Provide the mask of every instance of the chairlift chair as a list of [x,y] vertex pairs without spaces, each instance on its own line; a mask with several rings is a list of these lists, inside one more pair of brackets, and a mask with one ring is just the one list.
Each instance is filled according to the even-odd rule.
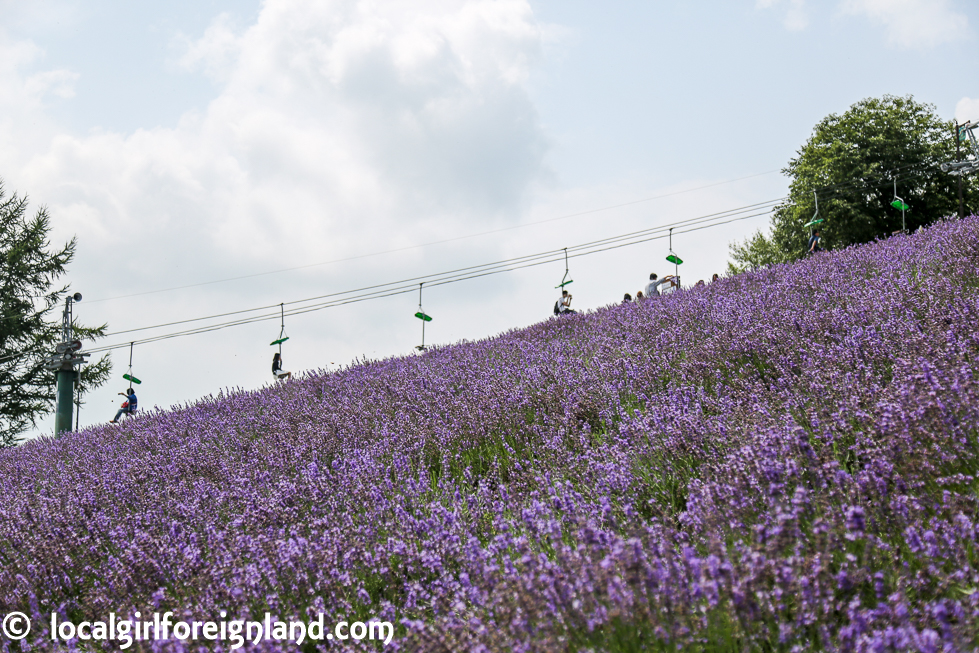
[[672,234],[673,228],[670,228],[669,233],[669,253],[666,259],[669,262],[674,264],[675,268],[675,286],[678,290],[680,286],[680,277],[678,273],[678,266],[684,262],[679,256],[678,257],[672,249]]
[[281,324],[279,337],[271,342],[270,346],[279,346],[279,353],[281,356],[282,350],[281,344],[290,339],[286,334],[284,324],[284,303],[280,303],[280,308]]
[[422,340],[421,344],[415,347],[415,349],[422,352],[427,350],[425,343],[425,323],[432,321],[433,318],[424,312],[422,305],[422,296],[423,282],[419,284],[419,301],[418,310],[414,316],[422,321]]
[[818,196],[815,190],[813,191],[815,206],[815,213],[810,221],[803,225],[804,227],[809,229],[809,237],[812,238],[813,234],[813,227],[817,226],[823,223],[826,220],[823,218],[819,218]]
[[[129,364],[127,373],[123,374],[122,378],[133,384],[137,385],[141,384],[141,380],[133,375],[133,354],[134,342],[130,342],[130,353]],[[123,414],[127,419],[133,416],[133,410],[129,410]],[[124,403],[124,407],[128,405]]]
[[566,267],[564,275],[561,283],[554,289],[562,289],[569,284],[574,282],[572,279],[568,279],[569,271],[568,258],[567,247],[563,248]]
[[905,212],[910,210],[910,207],[897,194],[896,177],[894,177],[894,200],[889,204],[893,207],[901,211],[902,213],[902,232],[906,232]]
[[128,371],[127,373],[122,375],[122,378],[134,384],[141,384],[141,380],[137,378],[132,374],[133,362],[133,350],[134,344],[132,341],[130,344],[130,353]]

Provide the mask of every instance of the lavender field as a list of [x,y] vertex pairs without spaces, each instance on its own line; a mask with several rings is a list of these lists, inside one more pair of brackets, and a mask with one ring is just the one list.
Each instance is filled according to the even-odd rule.
[[[196,615],[237,614],[304,618],[321,610],[336,620],[391,620],[398,630],[386,651],[971,651],[979,649],[979,223],[975,216],[904,236],[732,278],[674,295],[544,322],[488,340],[435,349],[423,355],[360,364],[335,374],[319,374],[258,392],[232,391],[195,405],[0,452],[0,614],[15,610],[31,615],[41,636],[18,644],[2,640],[3,650],[65,650],[42,636],[50,611],[74,620],[155,608]],[[374,650],[378,642],[320,642],[320,648]],[[154,643],[155,650],[190,650],[189,643]]]

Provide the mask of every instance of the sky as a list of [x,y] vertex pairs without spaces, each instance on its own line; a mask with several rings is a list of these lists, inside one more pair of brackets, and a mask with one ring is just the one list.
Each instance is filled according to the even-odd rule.
[[[239,311],[268,320],[133,346],[132,368],[142,411],[179,406],[229,390],[259,388],[272,382],[270,342],[281,335],[277,305],[300,300],[549,251],[784,197],[788,184],[781,172],[821,119],[868,97],[912,95],[948,119],[979,119],[979,5],[963,0],[730,0],[713,2],[536,0],[177,0],[161,3],[108,0],[0,0],[0,173],[6,192],[24,195],[50,213],[53,245],[77,238],[76,256],[63,280],[84,297],[73,312],[80,323],[108,325],[109,336],[85,348],[119,344],[230,319],[220,318],[152,329],[143,328]],[[295,374],[335,371],[358,361],[416,354],[421,338],[418,291],[409,280],[404,293],[285,317],[284,363]],[[556,259],[543,265],[422,289],[427,346],[484,338],[549,318],[566,266]],[[644,287],[650,273],[672,274],[666,238],[569,259],[572,307],[584,311],[611,304]],[[684,286],[725,271],[730,245],[767,226],[765,214],[672,237]],[[129,346],[112,351],[113,381],[87,395],[79,416],[82,427],[111,420],[126,386]],[[51,415],[31,435],[53,431]]]

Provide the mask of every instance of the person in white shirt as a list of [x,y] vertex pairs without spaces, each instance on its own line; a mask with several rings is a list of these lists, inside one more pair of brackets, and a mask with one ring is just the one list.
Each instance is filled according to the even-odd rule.
[[673,276],[669,275],[658,281],[658,275],[652,272],[650,275],[650,281],[645,290],[646,297],[657,296],[661,294],[659,288],[662,284],[669,283],[669,287],[676,285],[673,280]]
[[557,309],[559,314],[573,314],[577,312],[571,309],[570,310],[570,305],[572,297],[566,290],[562,290],[562,296],[557,301]]

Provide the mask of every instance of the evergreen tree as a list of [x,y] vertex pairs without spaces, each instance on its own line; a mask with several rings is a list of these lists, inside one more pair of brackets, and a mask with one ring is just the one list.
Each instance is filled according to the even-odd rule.
[[[7,197],[0,179],[0,308],[0,438],[0,447],[16,444],[19,434],[36,425],[40,417],[53,411],[55,400],[55,374],[44,367],[45,359],[54,354],[54,347],[61,339],[61,312],[67,287],[58,287],[54,284],[66,271],[66,267],[74,256],[76,239],[53,251],[48,238],[50,219],[45,209],[41,208],[30,218],[27,214],[28,200],[15,195]],[[105,383],[111,366],[107,355],[97,362],[84,366],[81,371],[80,392]],[[73,325],[73,338],[90,339],[105,335],[106,325],[94,328]]]
[[[832,250],[890,235],[902,227],[901,211],[893,206],[895,176],[898,194],[911,209],[904,214],[908,231],[958,212],[958,178],[941,171],[940,164],[956,160],[956,135],[953,122],[941,120],[934,106],[917,102],[911,97],[886,96],[859,101],[842,115],[830,114],[816,125],[809,140],[782,172],[791,178],[789,200],[774,211],[769,236],[759,232],[742,243],[732,243],[730,272],[737,272],[757,266],[794,260],[806,255],[810,230],[804,226],[816,215],[816,192],[823,247]],[[973,175],[963,180],[966,212],[979,210],[979,184]]]

